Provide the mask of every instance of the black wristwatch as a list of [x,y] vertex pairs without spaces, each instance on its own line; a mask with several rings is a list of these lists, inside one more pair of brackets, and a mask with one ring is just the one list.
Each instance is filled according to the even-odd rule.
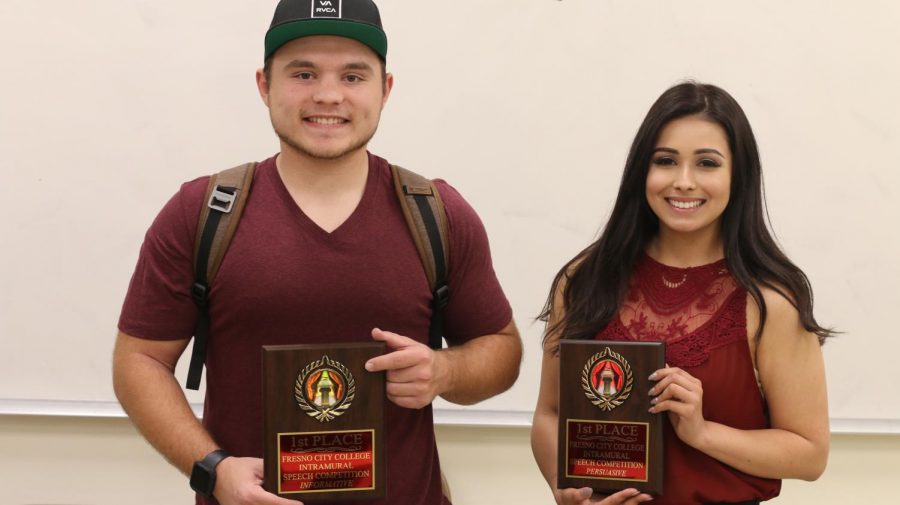
[[210,453],[201,460],[195,462],[193,466],[190,478],[190,487],[197,493],[205,497],[211,497],[215,488],[216,480],[216,466],[224,459],[231,455],[221,448]]

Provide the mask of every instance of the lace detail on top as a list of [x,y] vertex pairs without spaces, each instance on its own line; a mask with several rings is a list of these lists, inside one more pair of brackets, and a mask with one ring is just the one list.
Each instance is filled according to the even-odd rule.
[[665,341],[668,365],[683,367],[700,365],[708,359],[709,351],[738,340],[746,340],[746,291],[738,285],[728,271],[724,260],[698,267],[680,268],[664,265],[645,255],[637,264],[631,280],[629,292],[617,318],[598,334],[597,339],[651,341]]

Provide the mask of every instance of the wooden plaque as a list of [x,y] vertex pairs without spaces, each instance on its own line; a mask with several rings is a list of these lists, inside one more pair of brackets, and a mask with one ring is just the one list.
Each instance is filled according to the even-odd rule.
[[631,487],[650,494],[661,495],[663,491],[663,422],[668,422],[665,416],[647,412],[651,406],[648,391],[655,383],[647,378],[651,373],[665,366],[665,345],[660,342],[638,342],[562,340],[560,346],[558,488],[592,487],[597,493],[606,495]]
[[379,342],[346,344],[263,346],[264,472],[264,489],[279,496],[306,502],[380,499],[385,497],[385,459],[383,447],[384,429],[385,372],[367,372],[364,367],[367,360],[384,353],[385,345]]

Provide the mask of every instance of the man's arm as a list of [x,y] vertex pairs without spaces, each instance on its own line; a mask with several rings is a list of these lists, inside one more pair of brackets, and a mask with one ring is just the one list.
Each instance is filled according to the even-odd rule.
[[218,447],[194,415],[174,374],[175,366],[190,339],[167,341],[142,339],[120,332],[117,338],[113,356],[113,385],[116,396],[131,420],[152,446],[184,474],[190,475],[193,463]]
[[[189,339],[168,341],[142,339],[119,332],[113,355],[113,382],[115,394],[132,421],[148,442],[185,475],[190,475],[193,463],[219,447],[194,415],[174,374],[175,365],[187,346]],[[218,474],[214,495],[222,505],[254,504],[265,505],[299,505],[297,501],[282,499],[261,489],[263,467],[261,459],[228,457],[215,468]]]
[[438,363],[445,362],[448,376],[443,382],[444,386],[439,393],[441,397],[451,402],[464,405],[471,405],[496,395],[510,388],[519,376],[522,353],[522,345],[520,336],[514,322],[510,321],[504,328],[497,333],[478,337],[459,346],[442,349],[436,353]]
[[436,396],[440,396],[451,402],[467,405],[473,404],[505,391],[513,384],[518,376],[522,352],[521,338],[512,320],[505,327],[496,333],[484,335],[474,338],[461,345],[435,351],[423,344],[404,336],[378,329],[372,331],[373,338],[385,342],[392,352],[369,360],[365,368],[370,371],[387,371],[387,397],[402,408],[422,408],[431,403]]

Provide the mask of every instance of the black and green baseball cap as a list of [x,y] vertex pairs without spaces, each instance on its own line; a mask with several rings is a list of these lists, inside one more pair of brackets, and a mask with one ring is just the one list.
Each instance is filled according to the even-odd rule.
[[265,36],[265,60],[273,55],[278,48],[296,38],[315,35],[334,35],[354,39],[370,47],[382,60],[386,60],[387,48],[387,39],[382,27],[379,11],[373,0],[281,0],[277,5],[271,25]]

